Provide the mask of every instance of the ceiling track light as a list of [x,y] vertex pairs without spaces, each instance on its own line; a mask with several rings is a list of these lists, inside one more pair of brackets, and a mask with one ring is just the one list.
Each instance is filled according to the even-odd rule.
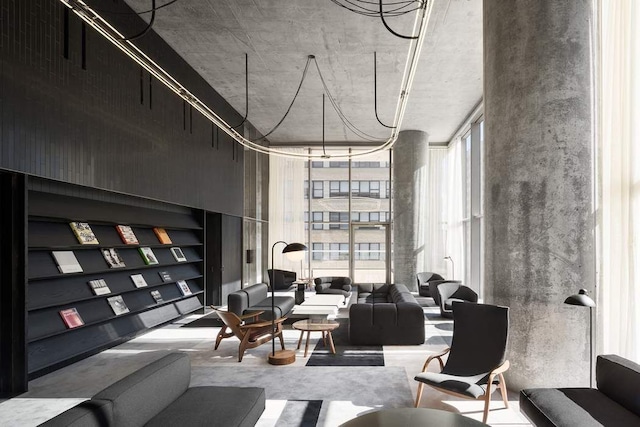
[[[327,158],[326,154],[312,154],[294,153],[279,149],[264,146],[247,139],[237,131],[215,112],[189,91],[167,72],[110,24],[82,0],[59,0],[66,6],[72,10],[76,15],[176,94],[198,111],[215,125],[237,142],[248,149],[265,154],[293,158]],[[404,71],[391,134],[385,142],[371,149],[353,153],[348,152],[331,154],[330,158],[350,158],[364,156],[392,148],[398,137],[399,130],[406,110],[409,95],[416,72],[432,8],[432,0],[423,3],[417,11],[412,34],[417,34],[416,38],[411,40]]]

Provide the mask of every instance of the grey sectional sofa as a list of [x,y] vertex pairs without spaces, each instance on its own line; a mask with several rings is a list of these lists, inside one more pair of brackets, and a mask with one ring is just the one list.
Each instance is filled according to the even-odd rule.
[[640,426],[640,365],[615,355],[604,355],[597,358],[596,367],[596,375],[597,389],[589,388],[539,388],[522,390],[520,394],[520,409],[535,426],[570,426],[583,427],[600,426],[623,427]]
[[[269,295],[269,288],[267,284],[263,283],[259,283],[228,294],[228,311],[232,312],[239,316],[250,312],[265,311],[260,317],[264,320],[270,320],[272,307],[271,298]],[[276,318],[284,317],[293,309],[295,302],[294,298],[289,296],[275,296],[274,302],[275,308]]]
[[349,339],[352,345],[401,345],[422,344],[425,340],[425,320],[423,310],[406,286],[401,284],[355,284],[357,295],[357,303],[351,305],[349,312]]
[[93,398],[80,404],[45,422],[42,426],[52,427],[56,426],[93,427],[115,426],[120,427],[153,426],[254,426],[265,409],[265,392],[263,388],[249,388],[213,386],[189,387],[191,375],[191,367],[188,355],[181,353],[171,353],[138,370],[96,394]]

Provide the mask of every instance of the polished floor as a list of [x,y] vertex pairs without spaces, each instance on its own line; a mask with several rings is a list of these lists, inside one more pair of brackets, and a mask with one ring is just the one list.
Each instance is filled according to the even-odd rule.
[[[213,346],[218,327],[180,327],[197,319],[200,315],[190,315],[176,322],[151,331],[128,342],[31,381],[28,392],[18,397],[0,403],[0,426],[35,426],[87,398],[137,369],[171,351],[183,351],[190,355],[192,363],[192,385],[247,385],[248,377],[253,379],[248,383],[266,387],[267,408],[258,423],[258,427],[300,425],[310,425],[284,417],[286,404],[299,399],[307,401],[323,401],[322,408],[316,426],[335,426],[368,411],[388,407],[411,407],[414,399],[418,383],[412,379],[421,369],[428,356],[447,347],[452,333],[452,321],[439,318],[435,307],[426,307],[426,343],[419,346],[383,346],[385,367],[305,367],[308,358],[303,357],[304,347],[297,351],[295,364],[285,366],[272,366],[267,363],[270,344],[248,350],[242,362],[237,362],[238,341],[233,338],[224,340],[218,350],[214,351]],[[481,421],[483,402],[458,399],[426,387],[420,406],[456,412]],[[505,409],[499,394],[494,392],[488,423],[494,426],[531,426],[519,411],[516,391],[509,391],[510,409]],[[299,332],[288,327],[285,331],[286,348],[296,349]],[[315,347],[319,334],[311,336],[311,348]],[[347,316],[344,308],[338,316]]]

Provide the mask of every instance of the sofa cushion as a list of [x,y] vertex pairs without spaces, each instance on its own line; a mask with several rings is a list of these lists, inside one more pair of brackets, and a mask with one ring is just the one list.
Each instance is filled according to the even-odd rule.
[[[217,426],[221,427],[236,426],[254,426],[265,409],[265,392],[263,388],[253,388],[205,386],[189,388],[185,393],[148,422],[146,426]],[[150,400],[154,399],[152,395],[145,397]]]
[[[640,365],[616,355],[602,355],[597,357],[596,368],[596,377],[598,390],[617,402],[640,417]],[[638,423],[640,426],[640,419]]]
[[484,395],[486,390],[486,385],[477,383],[485,378],[486,374],[464,377],[432,372],[423,372],[417,375],[416,375],[414,379],[437,388],[441,386],[444,389],[456,392],[474,399],[476,399]]
[[73,407],[40,425],[48,427],[102,427],[112,424],[112,402],[103,400],[87,400]]
[[137,426],[142,426],[169,405],[186,391],[190,383],[191,369],[189,356],[183,353],[171,353],[131,374],[98,393],[92,398],[100,400],[110,400],[113,406],[113,424],[120,427]]
[[[295,302],[294,298],[289,296],[274,296],[274,306],[276,318],[284,317],[293,309]],[[261,311],[265,311],[261,316],[262,319],[267,320],[271,319],[272,301],[271,296],[255,303],[245,310],[243,314],[246,314],[250,312]]]
[[520,396],[520,409],[537,427],[550,426],[578,426],[582,427],[601,426],[631,427],[639,425],[638,417],[596,389],[586,388],[564,388],[560,389],[544,388],[522,390]]

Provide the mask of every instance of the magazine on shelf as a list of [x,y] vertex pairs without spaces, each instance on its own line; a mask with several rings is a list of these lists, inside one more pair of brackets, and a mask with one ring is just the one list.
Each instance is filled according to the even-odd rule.
[[58,268],[61,273],[69,273],[84,272],[76,257],[73,251],[52,251],[52,255],[54,259],[57,264]]
[[183,262],[187,261],[187,260],[182,251],[179,247],[173,247],[170,249],[172,254],[177,262]]
[[187,283],[183,280],[180,280],[176,282],[176,283],[181,292],[183,296],[189,295],[193,294],[192,293]]
[[142,274],[136,274],[130,276],[135,286],[138,288],[147,286],[147,283]]
[[170,273],[167,271],[160,271],[158,273],[161,278],[163,282],[171,282],[172,280]]
[[64,309],[59,312],[64,322],[69,329],[76,328],[80,326],[84,325],[84,322],[80,316],[76,308],[70,308],[68,309]]
[[80,244],[99,244],[99,242],[88,223],[84,222],[70,222],[69,224]]
[[151,295],[154,299],[156,303],[160,303],[164,301],[161,294],[158,290],[154,290],[150,292]]
[[131,227],[126,225],[117,225],[116,228],[122,240],[125,244],[138,244],[139,242],[133,231]]
[[172,242],[165,229],[163,228],[155,227],[157,228],[153,228],[153,230],[157,237],[160,243],[165,244],[171,244]]
[[107,300],[115,314],[118,315],[124,314],[129,312],[129,310],[124,301],[121,295],[111,297],[107,298]]
[[91,280],[88,282],[93,291],[95,295],[102,295],[111,293],[110,289],[104,279],[97,279],[95,280]]
[[102,253],[105,260],[110,268],[121,268],[126,266],[123,260],[120,256],[118,252],[115,248],[106,248],[102,249]]
[[155,265],[159,263],[156,257],[151,248],[147,247],[140,247],[138,249],[146,265]]

